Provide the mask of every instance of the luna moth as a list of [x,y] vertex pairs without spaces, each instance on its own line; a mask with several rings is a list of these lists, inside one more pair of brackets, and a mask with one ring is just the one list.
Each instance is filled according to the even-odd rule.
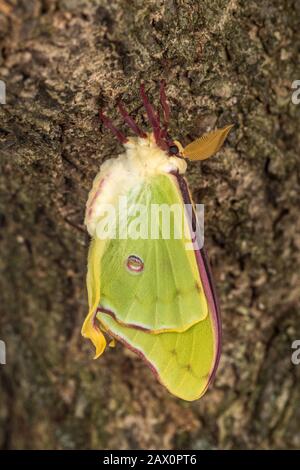
[[[101,356],[109,342],[110,347],[119,342],[140,356],[170,393],[184,400],[191,401],[198,399],[204,394],[215,375],[220,357],[221,327],[219,307],[208,260],[204,249],[196,245],[192,229],[197,223],[197,215],[185,175],[187,165],[186,160],[204,160],[219,150],[232,126],[210,132],[183,148],[181,144],[170,137],[168,130],[170,112],[165,91],[165,84],[161,81],[160,92],[161,113],[157,112],[149,101],[143,84],[140,91],[142,101],[153,131],[144,133],[120,102],[117,106],[127,124],[136,135],[132,137],[125,136],[101,110],[98,114],[105,126],[111,130],[124,147],[122,154],[103,163],[93,183],[86,206],[85,223],[91,238],[88,259],[87,286],[89,310],[82,328],[82,335],[90,339],[95,347],[95,358]],[[171,206],[176,203],[179,207],[192,206],[184,233],[180,236],[162,237],[162,217],[156,217],[155,226],[158,230],[158,236],[135,237],[115,235],[121,223],[127,230],[135,215],[131,209],[137,204],[146,208],[146,221],[149,217],[151,207],[163,205]],[[103,214],[108,206],[116,209],[122,197],[126,199],[128,212],[111,225],[103,237]],[[179,220],[171,217],[172,229],[178,228]],[[192,249],[186,249],[186,241],[192,242]]]

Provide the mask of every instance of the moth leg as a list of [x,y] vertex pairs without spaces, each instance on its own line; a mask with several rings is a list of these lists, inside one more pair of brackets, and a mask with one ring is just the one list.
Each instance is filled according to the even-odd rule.
[[126,110],[121,102],[118,103],[118,108],[120,113],[128,125],[138,136],[142,138],[146,138],[147,136],[147,134],[139,128],[139,127],[134,120],[129,114]]
[[168,105],[165,89],[165,81],[163,80],[161,80],[160,85],[160,101],[163,112],[164,122],[164,127],[167,132],[167,130],[169,124],[170,110],[169,103]]
[[103,110],[99,110],[99,115],[100,119],[103,123],[116,137],[122,144],[124,144],[129,141],[128,140],[126,136],[120,131],[116,128],[112,122],[102,111]]
[[165,151],[168,147],[166,143],[162,138],[163,133],[160,126],[160,122],[159,117],[155,111],[148,98],[145,91],[144,84],[142,84],[140,88],[140,92],[143,103],[150,123],[153,129],[155,140],[158,146],[162,148]]

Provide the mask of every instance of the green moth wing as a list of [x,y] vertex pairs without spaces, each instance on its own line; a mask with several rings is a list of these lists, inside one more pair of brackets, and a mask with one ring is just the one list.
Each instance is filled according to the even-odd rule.
[[171,332],[154,334],[121,325],[110,316],[98,311],[97,317],[104,328],[110,335],[134,351],[146,361],[157,378],[172,394],[186,401],[192,401],[198,399],[205,393],[213,373],[216,354],[216,347],[214,339],[214,328],[211,316],[207,316],[205,320],[199,322],[183,333]]
[[[159,239],[135,240],[125,239],[101,240],[96,238],[92,240],[89,253],[87,282],[90,310],[83,329],[83,334],[91,339],[96,347],[96,357],[102,353],[106,345],[104,332],[137,353],[149,366],[157,378],[173,395],[188,401],[196,400],[204,394],[214,374],[218,356],[220,335],[210,281],[201,251],[186,250],[185,243],[190,241],[191,237],[166,240]],[[181,204],[191,202],[190,195],[184,178],[171,175],[160,175],[152,178],[128,199],[132,204],[136,201],[172,204],[176,202]],[[130,273],[126,267],[126,261],[129,255],[133,253],[143,258],[146,268],[149,266],[148,277],[146,269],[140,274]],[[173,294],[181,289],[184,309],[181,314],[178,295]],[[161,308],[157,308],[159,294],[165,302],[161,302]],[[189,298],[188,292],[195,292],[195,297]],[[192,317],[193,308],[197,314]],[[201,288],[194,289],[195,284]],[[156,277],[161,277],[160,283]]]
[[[108,241],[101,262],[101,279],[100,310],[111,314],[118,322],[156,332],[164,330],[183,331],[207,317],[207,303],[193,250],[188,250],[185,245],[191,242],[190,236],[186,237],[182,227],[180,238],[176,239],[174,235],[176,226],[182,224],[182,217],[184,209],[182,198],[177,185],[176,178],[172,175],[158,175],[148,179],[138,190],[133,189],[127,198],[129,213],[130,206],[138,203],[143,205],[147,211],[148,233],[150,229],[151,207],[174,207],[179,210],[178,217],[170,210],[170,237],[165,240],[162,236],[162,229],[163,217],[158,217],[154,220],[159,238],[155,239],[151,238],[147,232],[146,239],[133,239],[129,237],[125,239],[116,238]],[[143,268],[141,272],[131,271],[126,265],[131,256],[135,256],[143,262]],[[128,226],[130,231],[131,218],[128,217]]]

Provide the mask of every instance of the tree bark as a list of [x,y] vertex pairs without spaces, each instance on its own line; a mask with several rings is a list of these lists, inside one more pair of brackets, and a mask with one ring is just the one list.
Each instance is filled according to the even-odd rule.
[[[0,339],[6,342],[6,365],[0,365],[0,447],[5,448],[105,449],[109,448],[186,449],[221,448],[300,448],[299,379],[300,368],[291,363],[291,343],[300,337],[299,295],[300,269],[299,174],[300,106],[292,103],[292,81],[300,79],[299,60],[300,37],[299,32],[300,9],[298,0],[205,0],[201,1],[83,0],[0,0],[0,79],[6,83],[6,105],[0,105],[1,195],[0,205],[1,239]],[[117,155],[122,149],[114,138],[98,124],[97,109],[102,105],[118,126],[123,127],[114,103],[122,97],[140,124],[144,125],[138,90],[140,82],[144,81],[154,101],[158,99],[158,82],[163,78],[167,79],[167,93],[172,108],[171,135],[185,143],[209,129],[233,123],[235,127],[222,151],[208,162],[189,164],[187,176],[196,202],[205,204],[205,226],[206,244],[219,292],[223,324],[223,354],[215,382],[201,401],[186,403],[169,395],[140,360],[120,346],[93,362],[91,345],[80,336],[80,328],[87,312],[85,278],[89,238],[83,225],[85,204],[92,181],[103,160]]]

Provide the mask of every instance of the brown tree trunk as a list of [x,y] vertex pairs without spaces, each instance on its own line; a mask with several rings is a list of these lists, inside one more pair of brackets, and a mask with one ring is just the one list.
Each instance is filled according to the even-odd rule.
[[[298,0],[205,0],[201,1],[85,0],[0,0],[0,79],[6,83],[6,105],[0,105],[1,195],[0,205],[1,241],[0,339],[6,342],[6,365],[0,365],[0,444],[2,448],[193,448],[300,448],[299,367],[291,364],[291,343],[300,337],[299,295],[300,241],[299,204],[299,175],[300,105],[291,103],[292,81],[300,79],[299,60],[300,37],[299,32],[300,9]],[[223,150],[207,163],[189,163],[188,178],[196,202],[204,202],[206,210],[206,245],[212,264],[220,297],[223,321],[223,354],[215,383],[202,400],[192,403],[185,403],[171,396],[159,384],[140,360],[120,346],[93,362],[91,345],[81,337],[80,330],[87,311],[85,281],[88,238],[83,225],[85,202],[93,179],[102,161],[119,153],[121,147],[110,134],[99,127],[96,111],[101,103],[118,125],[122,125],[115,108],[116,99],[122,97],[142,124],[138,84],[144,80],[154,100],[158,95],[158,81],[166,77],[168,97],[172,107],[171,134],[185,143],[210,128],[231,123],[236,124]]]

